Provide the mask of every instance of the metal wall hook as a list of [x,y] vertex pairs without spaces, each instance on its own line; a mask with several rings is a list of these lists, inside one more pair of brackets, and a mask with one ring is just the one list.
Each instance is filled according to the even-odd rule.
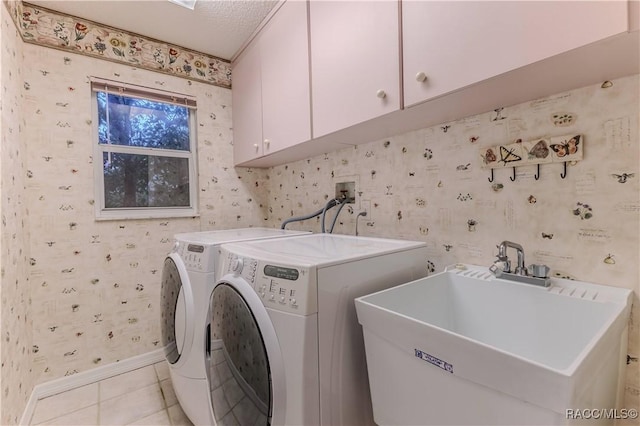
[[515,167],[511,168],[513,169],[513,176],[511,177],[510,178],[511,181],[515,181],[516,179],[516,171]]
[[492,177],[488,178],[488,180],[491,184],[494,180],[494,169],[491,169],[491,176]]
[[565,179],[567,175],[567,163],[566,161],[563,163],[564,167],[563,165],[564,170],[563,171],[560,175],[562,179]]
[[537,164],[537,171],[535,175],[534,174],[534,179],[537,180],[539,180],[540,176],[540,164]]

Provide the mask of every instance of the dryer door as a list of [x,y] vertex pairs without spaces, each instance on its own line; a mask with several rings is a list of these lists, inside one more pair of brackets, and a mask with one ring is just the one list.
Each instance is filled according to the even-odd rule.
[[284,409],[284,381],[282,369],[282,358],[273,327],[266,311],[251,286],[242,279],[232,280],[223,278],[216,286],[211,297],[209,312],[210,326],[210,358],[207,372],[211,391],[211,405],[216,421],[226,423],[265,425],[274,424],[282,424]]
[[165,260],[162,274],[161,289],[161,328],[162,342],[166,359],[171,365],[179,362],[185,350],[188,350],[193,342],[193,307],[191,289],[188,283],[188,275],[183,262],[176,253],[172,253]]

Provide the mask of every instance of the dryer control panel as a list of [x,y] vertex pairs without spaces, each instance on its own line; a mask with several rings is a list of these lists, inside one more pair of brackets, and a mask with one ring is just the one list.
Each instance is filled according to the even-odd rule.
[[212,247],[199,244],[191,243],[180,241],[175,244],[174,251],[177,252],[185,264],[185,266],[188,270],[200,272],[210,272],[214,271],[215,265],[214,248]]
[[223,274],[232,274],[240,276],[252,286],[266,307],[292,313],[303,315],[309,315],[317,312],[317,297],[315,268],[290,266],[244,257],[228,252],[223,262]]

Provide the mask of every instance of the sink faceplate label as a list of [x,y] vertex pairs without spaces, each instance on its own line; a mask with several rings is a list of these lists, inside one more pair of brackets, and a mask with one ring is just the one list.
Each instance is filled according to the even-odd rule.
[[414,349],[415,357],[419,358],[446,371],[453,373],[453,365],[418,349]]

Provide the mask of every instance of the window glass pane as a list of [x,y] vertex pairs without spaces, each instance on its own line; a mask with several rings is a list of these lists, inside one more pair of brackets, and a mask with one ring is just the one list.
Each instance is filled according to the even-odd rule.
[[[189,128],[189,109],[185,107],[142,99],[97,92],[98,112],[98,125],[99,143],[140,147],[172,149],[188,151],[190,147]],[[107,137],[107,128],[109,128],[109,137]],[[108,118],[107,115],[107,98],[108,100]]]
[[140,207],[190,207],[189,178],[188,158],[181,158],[114,153],[103,153],[105,208]]

